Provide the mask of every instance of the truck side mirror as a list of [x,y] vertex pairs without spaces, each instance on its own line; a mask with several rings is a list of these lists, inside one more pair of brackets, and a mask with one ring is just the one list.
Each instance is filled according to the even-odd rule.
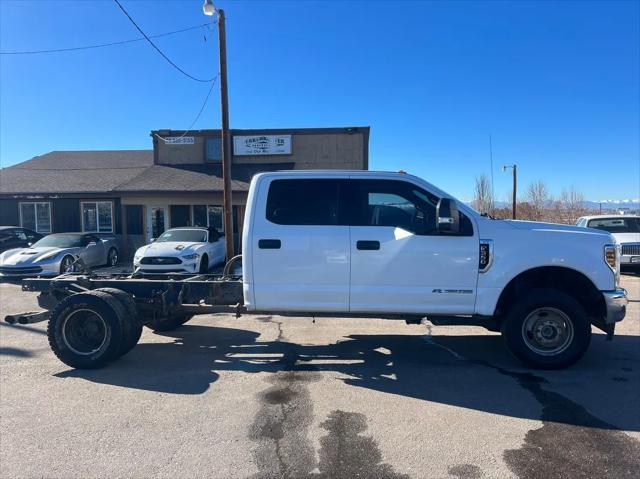
[[458,234],[460,230],[459,213],[456,202],[454,200],[447,198],[441,198],[438,203],[436,210],[437,229],[439,233],[450,234]]

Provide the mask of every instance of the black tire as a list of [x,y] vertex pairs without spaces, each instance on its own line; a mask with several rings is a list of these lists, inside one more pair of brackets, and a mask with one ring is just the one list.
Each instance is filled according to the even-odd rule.
[[[116,248],[112,247],[113,248],[110,248],[107,254],[107,259],[106,266],[112,267],[116,266],[119,258],[118,251]],[[111,257],[115,254],[115,259]]]
[[71,295],[64,299],[52,310],[48,324],[47,333],[50,346],[55,355],[64,363],[74,368],[85,369],[93,369],[103,367],[111,361],[119,357],[123,338],[123,325],[122,316],[127,314],[115,298],[105,293],[91,291]]
[[124,334],[120,354],[121,356],[126,354],[136,346],[141,336],[143,327],[139,320],[135,303],[131,295],[121,290],[114,288],[101,288],[94,291],[102,291],[112,296],[119,301],[126,311],[127,315],[124,320],[126,333]]
[[558,290],[540,288],[532,290],[516,302],[505,315],[501,330],[508,350],[518,359],[529,367],[541,369],[558,369],[567,367],[573,364],[583,356],[589,346],[591,338],[591,325],[584,307],[572,297]]
[[166,332],[174,330],[181,326],[193,318],[194,315],[182,314],[180,315],[174,315],[167,318],[161,318],[155,319],[147,323],[146,326],[155,332]]
[[199,268],[199,274],[204,274],[208,272],[209,266],[208,258],[207,254],[204,254],[201,260]]
[[[75,271],[75,266],[74,268],[73,264],[76,260],[71,256],[68,255],[64,257],[63,258],[60,263],[60,271],[59,271],[61,275],[66,273]],[[65,271],[66,267],[65,264],[70,261],[71,266],[71,270],[69,271]]]

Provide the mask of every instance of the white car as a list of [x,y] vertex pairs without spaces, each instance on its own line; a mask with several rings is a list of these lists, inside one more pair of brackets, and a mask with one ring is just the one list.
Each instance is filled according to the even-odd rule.
[[620,263],[622,268],[626,268],[640,270],[640,216],[634,215],[598,215],[579,218],[576,224],[579,226],[598,229],[606,231],[612,234],[616,240],[621,246],[621,256]]
[[170,228],[149,244],[138,249],[135,253],[133,262],[134,272],[151,273],[166,273],[170,272],[189,273],[206,273],[212,266],[225,262],[225,248],[224,237],[215,228],[195,227]]

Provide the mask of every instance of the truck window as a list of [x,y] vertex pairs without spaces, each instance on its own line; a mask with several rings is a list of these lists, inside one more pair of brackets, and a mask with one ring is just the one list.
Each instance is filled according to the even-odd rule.
[[[436,227],[436,209],[439,199],[432,194],[408,182],[388,180],[354,180],[353,185],[353,198],[350,202],[351,210],[352,226],[375,226],[398,227],[418,235],[437,235],[438,231]],[[460,213],[461,236],[473,236],[473,230],[470,220],[462,213]]]
[[275,180],[271,182],[267,200],[266,219],[274,223],[284,225],[338,225],[338,197],[340,180],[326,179],[293,179],[291,180]]

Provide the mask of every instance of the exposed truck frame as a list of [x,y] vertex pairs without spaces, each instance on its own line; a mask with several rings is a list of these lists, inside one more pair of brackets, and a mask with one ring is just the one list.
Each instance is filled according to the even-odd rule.
[[[45,311],[14,314],[5,316],[6,323],[23,325],[49,321],[48,332],[50,345],[60,360],[73,367],[80,368],[95,368],[102,367],[123,355],[136,345],[144,325],[156,331],[167,331],[178,327],[196,315],[224,313],[239,317],[244,314],[265,314],[260,311],[247,311],[243,304],[243,284],[241,275],[228,273],[232,262],[228,262],[223,274],[192,274],[178,273],[156,274],[137,274],[114,273],[109,274],[71,273],[52,278],[28,278],[22,280],[22,291],[38,292],[38,304]],[[319,313],[280,311],[276,314],[287,316],[373,317],[404,320],[410,324],[419,324],[426,315],[405,314]],[[494,329],[492,318],[440,316],[429,318],[434,324],[474,324]],[[69,303],[75,303],[88,297],[93,301],[82,302],[82,312],[91,313],[99,320],[93,322],[68,320],[79,310],[71,305],[71,309],[63,307]],[[68,355],[64,352],[70,350],[73,354]],[[92,333],[95,338],[95,345],[91,338]],[[95,330],[96,323],[101,327]],[[110,321],[111,316],[117,320]]]

